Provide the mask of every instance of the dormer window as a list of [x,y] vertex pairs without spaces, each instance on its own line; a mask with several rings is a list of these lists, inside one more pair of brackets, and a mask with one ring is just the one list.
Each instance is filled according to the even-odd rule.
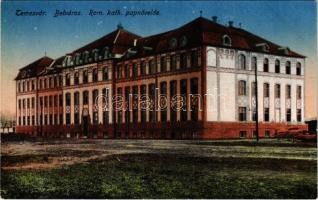
[[171,40],[170,38],[169,44],[170,48],[175,48],[177,45],[177,39],[176,38],[172,38]]
[[288,55],[290,50],[288,47],[281,47],[277,49],[283,52],[283,54]]
[[231,38],[227,35],[225,35],[222,37],[223,41],[223,45],[226,46],[231,46]]
[[98,54],[99,56],[98,51],[98,49],[94,49],[93,52],[94,57],[94,61],[97,62],[98,60]]
[[78,52],[75,57],[75,65],[79,65],[80,63],[80,55]]
[[187,37],[186,36],[182,36],[180,39],[180,45],[181,47],[185,47],[187,44]]
[[84,53],[84,63],[88,63],[89,59],[89,53],[90,52],[86,51]]
[[258,43],[260,44],[256,44],[256,47],[260,49],[260,50],[265,52],[269,52],[270,49],[268,44],[266,43]]

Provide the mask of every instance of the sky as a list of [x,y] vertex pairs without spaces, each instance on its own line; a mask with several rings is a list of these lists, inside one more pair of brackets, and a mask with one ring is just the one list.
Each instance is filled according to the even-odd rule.
[[[1,5],[1,92],[0,113],[15,113],[15,84],[14,79],[18,72],[18,69],[45,55],[56,58],[82,46],[116,29],[119,22],[125,29],[143,36],[155,34],[176,28],[200,16],[200,10],[203,17],[210,18],[217,15],[219,23],[226,24],[230,20],[234,21],[234,25],[241,23],[241,27],[280,45],[285,46],[307,57],[306,61],[305,100],[305,118],[317,117],[317,41],[316,2],[312,1],[256,1],[184,1],[180,2],[166,1],[94,1],[3,1]],[[158,10],[160,14],[153,16],[88,16],[90,9],[103,11],[120,9],[123,13],[128,10]],[[47,16],[16,16],[16,10],[31,11],[45,11]],[[66,16],[52,17],[57,10],[75,10],[81,12],[81,16]]]

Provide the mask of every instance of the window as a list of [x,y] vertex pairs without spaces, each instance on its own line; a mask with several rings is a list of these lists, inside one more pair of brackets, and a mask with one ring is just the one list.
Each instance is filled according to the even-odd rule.
[[256,82],[252,82],[251,85],[251,95],[254,96],[256,95]]
[[22,108],[25,109],[25,99],[23,99],[22,102]]
[[44,107],[47,108],[48,102],[48,97],[46,95],[44,98]]
[[127,63],[125,66],[125,78],[129,78],[130,76],[130,71],[129,66]]
[[175,71],[176,69],[176,55],[174,54],[175,55],[171,55],[170,58],[170,71]]
[[240,131],[239,133],[239,137],[242,138],[246,138],[247,132],[245,131]]
[[65,98],[65,100],[66,106],[70,106],[71,104],[71,97],[70,93],[66,93]]
[[74,85],[78,85],[79,83],[79,73],[77,72],[75,72],[74,77]]
[[104,88],[102,91],[103,97],[103,103],[105,103],[105,109],[103,109],[103,122],[104,124],[108,124],[109,122],[109,111],[107,110],[108,106],[108,88]]
[[58,114],[56,112],[54,115],[54,124],[57,125],[58,123]]
[[301,109],[297,109],[297,122],[301,122],[302,120],[302,113],[301,115],[302,111]]
[[121,65],[117,65],[117,78],[122,78],[122,66]]
[[59,106],[62,107],[63,107],[63,95],[59,95]]
[[[98,124],[98,109],[94,109],[93,110],[93,124]],[[98,90],[96,89],[97,90],[93,90],[92,99],[93,104],[95,105],[96,100],[98,96]],[[96,108],[98,108],[97,105]],[[95,106],[93,107],[95,108]]]
[[94,49],[93,53],[94,51],[94,61],[97,62],[98,61],[99,51],[98,49]]
[[302,97],[302,87],[301,86],[297,86],[297,92],[296,90],[297,98],[297,99],[301,99]]
[[[59,85],[61,87],[63,86],[63,76],[61,75],[59,76]],[[42,84],[41,84],[42,85]],[[41,86],[42,87],[42,86]]]
[[231,38],[227,35],[225,35],[222,37],[223,41],[223,45],[226,46],[231,46]]
[[[146,122],[146,112],[144,108],[141,108],[141,122]],[[140,95],[142,96],[146,94],[146,85],[141,85],[140,88]]]
[[87,105],[89,102],[89,92],[88,91],[84,91],[83,94],[83,105]]
[[71,117],[70,113],[66,113],[66,125],[70,125],[71,121]]
[[183,101],[183,105],[181,109],[181,121],[186,121],[187,119],[187,81],[188,80],[184,79],[180,81],[180,94],[182,95]]
[[267,122],[269,121],[269,108],[264,108],[264,121]]
[[286,99],[290,99],[291,97],[291,85],[286,85]]
[[255,56],[251,58],[251,70],[255,71],[256,68],[257,70],[257,59]]
[[[165,96],[167,95],[167,82],[161,82],[160,85],[160,95]],[[167,107],[163,108],[160,110],[161,122],[166,122],[167,120],[167,108],[165,108]]]
[[58,107],[58,96],[56,94],[54,97],[54,107]]
[[88,83],[88,72],[89,71],[85,70],[83,72],[83,81],[84,85],[86,83]]
[[141,75],[145,75],[146,73],[146,65],[145,61],[141,61],[140,66],[140,71]]
[[66,77],[66,86],[70,86],[70,74],[66,74],[65,79]]
[[130,106],[129,108],[130,102],[130,97],[129,99],[130,91],[130,86],[126,86],[128,87],[125,87],[125,97],[124,95],[126,106],[127,104],[127,108],[125,112],[125,123],[130,123]]
[[89,53],[90,52],[86,51],[84,53],[84,62],[87,63],[89,62]]
[[21,99],[19,99],[18,102],[18,108],[21,109]]
[[134,79],[138,76],[138,67],[136,63],[133,63],[132,75]]
[[78,52],[75,56],[75,64],[78,65],[81,63],[79,62],[80,60],[80,54]]
[[277,60],[275,62],[275,73],[280,73],[280,62],[281,61]]
[[133,123],[137,123],[138,121],[138,86],[134,86],[132,87],[133,101],[133,117],[132,115],[133,119],[132,118],[133,122]]
[[239,107],[239,121],[246,121],[247,120],[246,117],[246,107]]
[[196,50],[192,50],[191,53],[191,67],[192,67],[196,68],[198,65],[198,60],[197,51]]
[[74,124],[77,125],[79,124],[79,119],[80,121],[79,117],[79,113],[74,113]]
[[103,69],[103,80],[105,81],[109,79],[108,70],[108,68],[106,67],[104,68]]
[[241,54],[239,56],[239,69],[245,70],[246,68],[246,59],[245,55]]
[[167,67],[166,60],[164,56],[163,55],[160,59],[160,72],[166,72],[167,71]]
[[245,96],[246,94],[246,81],[242,80],[240,80],[238,86],[239,86],[239,90],[238,93],[239,91],[239,96]]
[[98,70],[99,69],[95,68],[93,70],[93,82],[97,82],[98,80]]
[[27,98],[27,107],[29,110],[30,106],[30,100],[31,99]]
[[149,70],[149,74],[157,73],[156,72],[156,64],[154,59],[153,59],[149,61],[148,64]]
[[177,119],[176,105],[176,102],[175,102],[173,97],[176,95],[177,89],[177,83],[174,79],[173,81],[170,81],[170,101],[172,105],[170,107],[170,120],[171,122],[175,122]]
[[276,84],[275,87],[275,98],[280,98],[281,95],[280,84]]
[[51,108],[53,105],[53,96],[49,96],[49,107]]
[[62,112],[59,116],[59,124],[63,124],[63,115]]
[[269,63],[268,58],[266,58],[264,59],[263,68],[264,73],[265,72],[269,72]]
[[296,68],[296,75],[301,75],[301,64],[298,62],[297,61]]
[[256,138],[257,134],[256,130],[253,130],[252,133],[252,138]]
[[31,100],[31,102],[32,100],[31,105],[34,110],[35,106],[35,98],[33,96]]
[[291,121],[291,109],[286,109],[286,121],[289,122]]
[[183,53],[181,53],[180,56],[180,69],[184,69],[187,68],[187,56],[185,52]]
[[[191,120],[193,121],[197,121],[198,119],[198,113],[199,99],[193,99],[189,102],[191,102]],[[197,95],[198,93],[198,78],[192,78],[190,81],[190,91],[192,95]],[[192,97],[195,98],[197,97]]]
[[74,95],[74,104],[75,106],[79,106],[79,92],[75,92]]
[[291,66],[290,61],[287,61],[285,67],[286,74],[291,74]]
[[271,137],[270,136],[270,131],[269,130],[265,130],[265,132],[264,136],[267,138]]
[[[32,81],[32,90],[35,90],[35,81]],[[54,84],[55,86],[57,85],[55,84]]]
[[149,97],[152,103],[149,110],[149,122],[155,122],[156,120],[156,109],[154,105],[155,105],[155,93],[156,95],[155,88],[155,84],[149,84],[148,88],[149,90]]
[[263,93],[264,97],[269,97],[269,83],[264,83]]

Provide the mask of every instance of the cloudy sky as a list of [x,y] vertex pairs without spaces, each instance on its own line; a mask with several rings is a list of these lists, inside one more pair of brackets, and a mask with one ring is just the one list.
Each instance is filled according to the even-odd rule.
[[[317,61],[316,56],[317,52],[316,45],[316,3],[312,1],[291,1],[287,2],[267,1],[256,2],[246,1],[226,1],[222,2],[210,1],[196,1],[172,2],[144,1],[140,2],[126,1],[119,2],[103,1],[90,2],[82,1],[77,2],[73,1],[46,2],[36,1],[23,2],[19,1],[1,2],[1,103],[0,112],[15,113],[15,84],[13,80],[20,68],[47,54],[51,58],[56,58],[104,35],[114,30],[119,22],[128,30],[143,36],[154,34],[178,27],[200,16],[200,10],[205,18],[210,18],[214,15],[218,16],[219,22],[225,24],[232,19],[237,26],[240,22],[243,28],[270,40],[280,45],[289,47],[297,52],[307,56],[306,65],[306,108],[305,113],[306,117],[317,116],[316,100],[317,96]],[[160,16],[88,16],[90,9],[103,11],[119,9],[123,12],[130,10],[156,10],[160,11]],[[45,11],[47,16],[27,17],[16,16],[16,10],[31,11]],[[54,17],[56,10],[67,10],[80,11],[82,16]]]

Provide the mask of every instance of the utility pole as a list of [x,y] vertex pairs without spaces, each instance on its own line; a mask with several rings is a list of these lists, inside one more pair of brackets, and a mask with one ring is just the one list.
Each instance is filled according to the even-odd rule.
[[256,124],[256,139],[258,143],[259,139],[259,129],[258,114],[258,88],[257,73],[257,64],[255,64],[255,107],[256,111],[255,109],[256,113],[254,114],[256,114],[255,118]]

